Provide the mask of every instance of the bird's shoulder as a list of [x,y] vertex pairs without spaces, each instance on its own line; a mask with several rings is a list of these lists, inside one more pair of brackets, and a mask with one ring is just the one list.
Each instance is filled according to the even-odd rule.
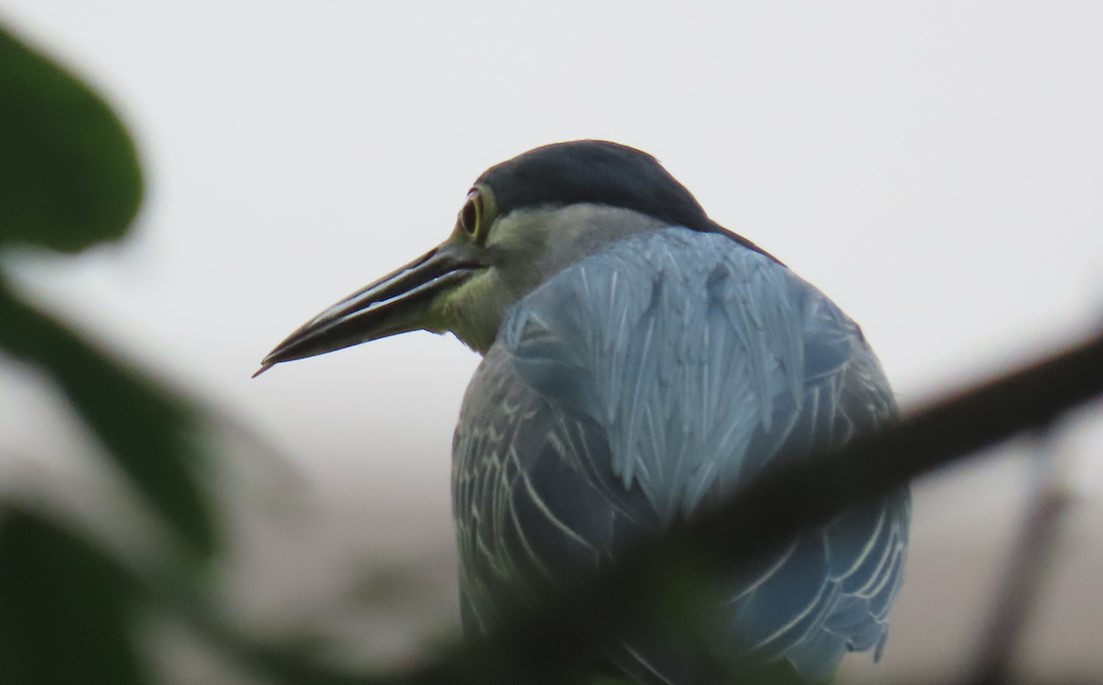
[[[465,602],[470,616],[488,614],[496,605],[487,578],[530,576],[506,571],[524,564],[551,577],[565,577],[568,562],[591,567],[617,546],[725,495],[783,456],[799,459],[893,420],[895,404],[879,365],[857,326],[822,293],[776,261],[720,234],[670,228],[621,240],[561,271],[513,307],[468,390],[457,431],[454,485],[465,565]],[[845,650],[864,650],[884,643],[886,611],[900,584],[909,514],[906,492],[854,510],[823,529],[800,536],[783,553],[747,567],[732,582],[733,622],[747,644],[768,659],[785,658],[811,677],[826,677]]]
[[779,453],[807,453],[818,446],[842,443],[856,431],[887,421],[896,409],[878,363],[857,326],[831,300],[780,263],[719,234],[668,228],[623,239],[569,267],[533,291],[508,312],[496,342],[523,381],[557,407],[604,427],[611,447],[613,473],[627,487],[639,486],[665,519],[692,509],[709,495],[728,491]]

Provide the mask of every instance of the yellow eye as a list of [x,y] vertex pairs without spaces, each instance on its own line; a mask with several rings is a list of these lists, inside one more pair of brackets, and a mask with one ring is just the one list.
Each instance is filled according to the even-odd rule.
[[476,187],[470,191],[458,217],[458,223],[463,230],[470,235],[474,236],[479,228],[479,224],[482,217],[483,211],[481,196],[480,192]]

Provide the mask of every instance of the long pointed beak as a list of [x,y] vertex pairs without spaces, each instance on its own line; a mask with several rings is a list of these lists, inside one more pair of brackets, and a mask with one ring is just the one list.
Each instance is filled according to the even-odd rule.
[[273,349],[261,362],[261,367],[252,377],[259,375],[276,364],[322,354],[397,334],[425,328],[428,308],[439,295],[458,286],[483,266],[472,259],[464,257],[454,245],[445,243],[329,307],[299,328]]

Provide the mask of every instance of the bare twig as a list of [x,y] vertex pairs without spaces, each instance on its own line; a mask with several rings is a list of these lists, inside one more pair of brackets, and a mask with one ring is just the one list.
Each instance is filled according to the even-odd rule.
[[1069,506],[1070,498],[1062,476],[1060,454],[1056,453],[1058,441],[1051,431],[1045,431],[1038,437],[1031,481],[1030,498],[1020,535],[1010,554],[1002,584],[995,595],[987,629],[983,632],[976,665],[969,683],[973,685],[990,685],[1008,680],[1014,656],[1030,614],[1037,601],[1045,574],[1053,559],[1061,519]]

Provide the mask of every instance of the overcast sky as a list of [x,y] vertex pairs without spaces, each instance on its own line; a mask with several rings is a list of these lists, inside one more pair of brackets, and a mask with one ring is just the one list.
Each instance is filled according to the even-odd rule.
[[[275,369],[256,381],[248,378],[265,352],[317,311],[445,238],[473,179],[487,166],[537,145],[585,136],[616,140],[652,152],[695,193],[713,219],[759,243],[834,298],[864,328],[905,408],[1092,330],[1103,312],[1103,2],[752,3],[521,2],[330,2],[308,3],[1,0],[0,19],[79,72],[116,105],[138,140],[150,187],[135,235],[126,244],[65,260],[26,254],[7,261],[27,287],[87,330],[234,414],[284,448],[345,515],[384,514],[399,527],[416,510],[439,540],[447,538],[450,431],[476,357],[454,340],[421,333]],[[0,396],[6,445],[33,452],[41,437],[41,406],[10,385]],[[1099,432],[1087,426],[1072,477],[1091,498],[1103,488]],[[952,508],[928,513],[949,530],[964,510]]]

